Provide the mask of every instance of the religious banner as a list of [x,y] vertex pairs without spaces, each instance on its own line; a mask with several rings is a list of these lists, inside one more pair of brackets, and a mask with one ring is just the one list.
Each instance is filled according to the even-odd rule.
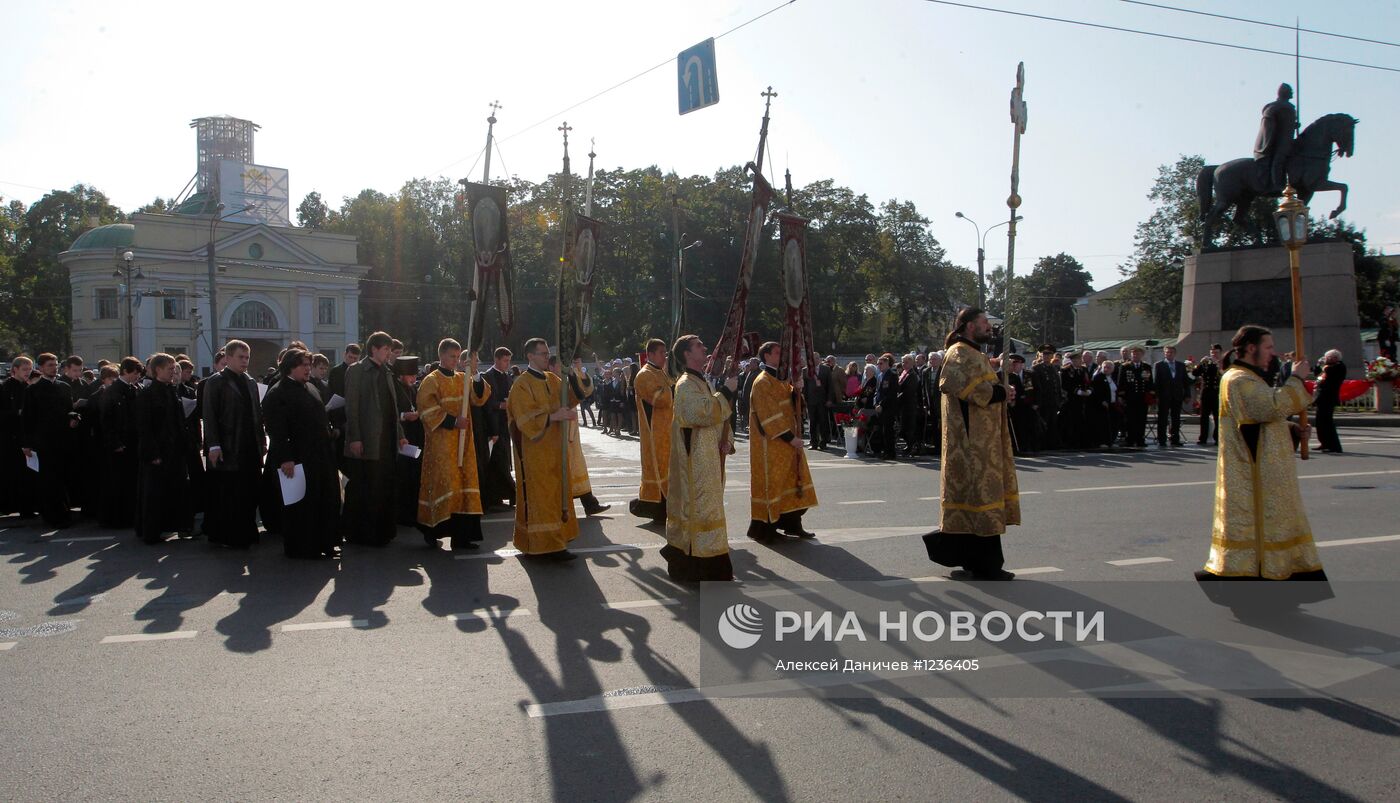
[[585,215],[575,215],[573,254],[571,260],[579,296],[577,321],[579,329],[577,339],[579,357],[590,348],[592,300],[594,286],[597,249],[601,233],[601,222]]
[[780,273],[785,303],[785,324],[782,332],[780,369],[791,381],[800,375],[811,376],[815,374],[816,363],[809,297],[809,284],[805,262],[805,234],[808,220],[786,212],[776,214],[780,229]]
[[485,315],[484,304],[494,295],[496,300],[498,321],[503,336],[509,335],[514,323],[513,278],[509,248],[506,188],[469,182],[462,182],[466,188],[468,213],[470,217],[475,255],[473,282],[472,314],[468,339],[468,350],[474,350],[482,344]]
[[748,220],[735,291],[718,341],[707,364],[706,373],[713,374],[724,371],[731,375],[737,372],[737,355],[743,335],[748,297],[757,251],[761,244],[760,239],[773,194],[772,188],[760,173],[755,171],[753,175],[753,185],[750,214]]

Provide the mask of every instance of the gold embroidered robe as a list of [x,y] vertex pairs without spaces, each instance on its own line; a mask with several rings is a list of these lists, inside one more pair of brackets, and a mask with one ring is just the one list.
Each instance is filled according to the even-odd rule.
[[765,366],[753,380],[750,395],[750,419],[751,519],[768,523],[776,522],[782,513],[816,507],[818,502],[805,451],[791,447],[781,436],[790,432],[795,439],[800,437],[801,429],[795,404],[797,394],[790,385]]
[[[417,517],[419,524],[435,527],[455,513],[482,514],[482,507],[470,410],[462,416],[463,391],[467,384],[467,375],[459,370],[449,376],[436,369],[421,381],[417,394],[417,404],[424,435]],[[490,386],[483,382],[480,396],[473,390],[469,401],[470,407],[481,407],[490,397]],[[458,445],[461,432],[465,432],[465,448],[460,467],[458,463]],[[441,429],[441,423],[450,415],[455,417],[454,429]]]
[[[565,422],[569,440],[569,466],[571,489],[571,495],[576,498],[592,492],[587,466],[582,449],[578,421]],[[568,374],[573,377],[570,387],[571,397],[576,397],[579,401],[592,395],[593,391],[592,381],[585,372],[581,378],[574,374],[571,369]]]
[[1220,384],[1218,453],[1211,549],[1204,570],[1223,577],[1260,576],[1271,579],[1285,579],[1296,573],[1318,571],[1321,566],[1298,487],[1288,417],[1306,409],[1309,399],[1304,383],[1295,376],[1276,389],[1249,367],[1238,363],[1225,372]]
[[638,374],[634,383],[640,439],[642,478],[638,498],[645,502],[660,502],[668,496],[672,434],[673,400],[673,388],[671,380],[665,371],[647,363]]
[[[578,525],[571,496],[561,501],[561,484],[567,477],[567,469],[563,464],[562,449],[566,432],[563,422],[549,421],[549,416],[560,408],[562,379],[551,373],[540,374],[527,370],[515,379],[507,398],[507,408],[516,468],[516,509],[513,541],[516,548],[527,554],[540,554],[563,550],[578,534]],[[570,389],[567,406],[574,407],[580,401]]]
[[722,392],[712,392],[703,377],[687,370],[680,378],[675,387],[670,439],[674,446],[670,454],[669,474],[675,480],[673,493],[668,499],[665,536],[669,544],[689,556],[705,558],[728,553],[728,548],[724,503],[724,470],[719,447],[721,442],[733,443],[729,425],[731,405]]
[[940,531],[947,533],[993,536],[1004,533],[1007,526],[1020,524],[1019,496],[1004,393],[986,355],[969,343],[959,340],[947,350],[939,381],[941,408],[942,461],[940,466],[941,510]]

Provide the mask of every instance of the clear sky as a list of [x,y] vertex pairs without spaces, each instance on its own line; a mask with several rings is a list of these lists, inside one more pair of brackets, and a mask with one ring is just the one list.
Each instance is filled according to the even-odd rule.
[[[366,187],[392,192],[411,177],[465,176],[483,147],[488,102],[499,98],[501,151],[492,169],[536,180],[559,167],[559,122],[570,123],[575,171],[585,170],[588,139],[595,138],[600,168],[658,166],[703,174],[753,158],[765,85],[779,92],[772,111],[770,175],[790,166],[797,184],[828,177],[881,200],[914,200],[955,263],[975,267],[975,232],[953,214],[960,209],[985,228],[1006,218],[1012,133],[1007,101],[1018,61],[1026,62],[1029,127],[1023,141],[1018,273],[1039,257],[1065,251],[1089,266],[1100,288],[1116,282],[1158,166],[1193,152],[1215,162],[1249,155],[1262,107],[1294,73],[1294,59],[1092,29],[910,0],[801,0],[717,41],[720,104],[679,117],[674,62],[566,113],[561,110],[779,4],[780,0],[636,0],[464,2],[23,2],[0,0],[0,195],[32,203],[48,189],[88,182],[126,210],[179,191],[195,171],[193,117],[228,114],[257,121],[256,160],[289,170],[293,205],[314,189],[334,204]],[[1400,128],[1400,73],[1303,61],[1300,100],[1303,122],[1339,110],[1359,117],[1355,158],[1333,162],[1332,177],[1353,187],[1346,218],[1367,231],[1373,247],[1400,252],[1400,161],[1382,154]],[[1110,0],[972,0],[985,5],[1287,51],[1293,51],[1294,32],[1187,15]],[[1400,2],[1363,0],[1321,4],[1290,0],[1162,0],[1175,5],[1360,36],[1400,42]],[[1303,53],[1400,68],[1400,48],[1303,34]],[[988,236],[988,270],[1005,260],[1004,227]],[[1336,193],[1315,197],[1313,211],[1324,213],[1337,205]]]

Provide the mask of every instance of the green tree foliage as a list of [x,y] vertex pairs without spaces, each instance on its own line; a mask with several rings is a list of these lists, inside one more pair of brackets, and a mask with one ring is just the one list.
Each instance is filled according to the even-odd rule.
[[326,228],[330,220],[331,210],[322,198],[319,192],[313,191],[306,195],[297,208],[297,215],[298,225],[306,228],[319,229]]
[[1029,274],[1017,277],[1011,301],[1013,338],[1036,343],[1047,342],[1060,346],[1070,343],[1074,340],[1074,318],[1073,305],[1076,300],[1092,292],[1092,276],[1084,266],[1067,253],[1041,258]]
[[1320,223],[1314,222],[1309,234],[1310,241],[1334,240],[1348,242],[1353,249],[1358,310],[1361,328],[1376,328],[1386,306],[1395,304],[1400,297],[1400,269],[1383,261],[1377,251],[1367,248],[1366,234],[1349,223],[1341,221],[1325,221]]
[[58,262],[57,255],[68,249],[77,237],[93,227],[125,221],[125,215],[108,201],[104,194],[90,187],[79,184],[70,189],[50,192],[25,210],[13,202],[5,210],[3,261],[0,266],[0,347],[8,339],[14,346],[30,351],[47,350],[65,354],[70,349],[72,291],[67,270]]

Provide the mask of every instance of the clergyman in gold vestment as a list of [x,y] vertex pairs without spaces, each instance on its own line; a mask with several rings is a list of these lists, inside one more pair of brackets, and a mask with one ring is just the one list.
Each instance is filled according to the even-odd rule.
[[939,380],[942,420],[942,457],[940,467],[940,529],[923,536],[930,560],[942,565],[961,568],[953,576],[1007,581],[1015,575],[1005,570],[1000,538],[1007,526],[1020,524],[1019,492],[1012,451],[1006,402],[1014,401],[1015,390],[1000,383],[994,367],[981,348],[993,335],[985,313],[968,307],[960,312],[945,344],[947,348]]
[[562,452],[567,435],[565,424],[576,420],[578,397],[571,391],[566,402],[561,404],[562,379],[548,371],[549,347],[544,338],[532,338],[524,344],[529,367],[513,383],[506,403],[516,467],[516,504],[513,540],[515,547],[526,555],[558,560],[572,560],[575,556],[566,547],[579,533],[571,494],[565,493],[569,476]]
[[[667,361],[666,346],[663,341],[653,338],[647,342],[645,351],[646,361],[634,381],[639,432],[642,476],[637,499],[630,503],[629,508],[633,514],[663,524],[667,517],[673,399],[673,383],[666,370]],[[683,370],[685,365],[677,365]]]
[[[490,387],[477,375],[475,354],[471,358],[466,371],[458,370],[462,347],[455,339],[441,340],[438,347],[439,366],[421,381],[417,396],[418,412],[425,432],[421,463],[417,519],[427,541],[435,546],[441,537],[450,537],[452,550],[474,549],[481,537],[482,506],[470,407],[481,407],[490,397]],[[468,407],[464,408],[464,394],[469,392]]]
[[760,347],[761,369],[752,383],[749,402],[751,487],[751,521],[747,536],[757,541],[771,541],[778,538],[780,530],[788,536],[810,538],[815,534],[803,528],[801,518],[807,509],[817,506],[818,502],[801,435],[802,430],[797,405],[802,397],[800,381],[796,386],[779,377],[778,368],[782,348],[778,343],[770,341]]
[[705,346],[696,335],[684,335],[673,345],[672,356],[684,370],[676,385],[671,429],[670,476],[672,481],[665,528],[666,545],[660,553],[667,560],[669,577],[680,582],[725,581],[733,579],[724,509],[724,459],[733,449],[730,415],[738,386],[737,377],[728,377],[718,392],[711,390],[702,372],[708,354]]
[[[1219,406],[1219,446],[1211,543],[1208,560],[1196,579],[1302,580],[1323,581],[1290,587],[1289,599],[1296,603],[1331,598],[1299,491],[1288,417],[1305,411],[1310,399],[1303,381],[1309,369],[1305,362],[1294,362],[1291,376],[1278,388],[1265,378],[1274,350],[1272,333],[1261,326],[1243,326],[1232,341],[1234,361],[1221,378]],[[1206,584],[1208,593],[1219,589],[1213,584]]]

